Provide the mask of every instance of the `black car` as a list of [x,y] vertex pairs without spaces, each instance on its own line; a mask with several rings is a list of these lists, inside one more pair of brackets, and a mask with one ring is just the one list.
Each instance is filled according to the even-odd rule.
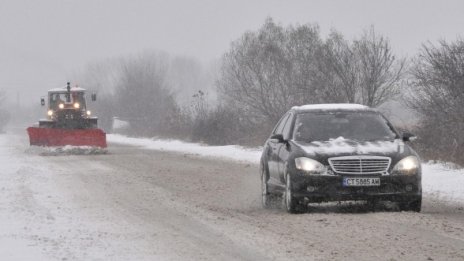
[[421,176],[421,167],[418,155],[406,142],[414,138],[413,134],[405,133],[400,135],[383,115],[376,110],[362,105],[352,104],[316,104],[294,107],[281,118],[264,146],[260,167],[262,187],[262,202],[264,207],[269,207],[276,195],[283,195],[286,209],[290,213],[305,211],[308,204],[329,201],[365,200],[371,203],[379,201],[389,201],[398,202],[399,210],[420,212],[422,197]]

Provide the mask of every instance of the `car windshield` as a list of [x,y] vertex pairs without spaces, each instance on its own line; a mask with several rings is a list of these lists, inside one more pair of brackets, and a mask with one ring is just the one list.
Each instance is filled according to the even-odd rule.
[[348,139],[359,141],[392,140],[398,136],[392,129],[384,118],[380,114],[373,112],[336,112],[328,113],[302,113],[297,115],[293,136],[295,140],[308,142],[315,141],[327,141],[331,139],[335,139],[341,137]]

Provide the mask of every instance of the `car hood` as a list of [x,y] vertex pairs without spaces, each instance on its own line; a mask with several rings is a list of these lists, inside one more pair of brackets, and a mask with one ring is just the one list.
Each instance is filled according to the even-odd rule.
[[[405,147],[407,147],[402,140],[396,139],[392,141],[370,141],[362,142],[340,138],[327,141],[315,141],[308,143],[295,141],[295,144],[309,156],[320,158],[325,158],[338,156],[357,155],[373,155],[394,157],[405,153]],[[407,154],[410,149],[406,148]]]

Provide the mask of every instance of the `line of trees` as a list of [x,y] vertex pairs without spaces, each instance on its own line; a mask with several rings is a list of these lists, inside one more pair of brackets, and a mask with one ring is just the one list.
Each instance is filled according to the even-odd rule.
[[[210,102],[206,91],[200,91],[201,95],[197,94],[199,89],[208,89],[212,84],[200,63],[191,58],[183,57],[174,57],[162,52],[146,52],[141,54],[113,59],[89,65],[86,70],[76,77],[81,79],[80,84],[90,90],[98,93],[98,102],[92,105],[95,114],[99,116],[100,126],[108,132],[112,131],[113,121],[116,117],[119,121],[129,122],[129,126],[124,130],[126,134],[138,136],[157,136],[183,138],[190,137],[194,127],[205,114],[209,113],[208,106]],[[199,137],[194,140],[199,141],[203,139]]]
[[[245,33],[242,37],[232,43],[230,49],[224,56],[217,85],[221,100],[227,108],[234,108],[239,115],[246,115],[247,120],[242,120],[244,133],[249,130],[258,136],[252,138],[261,142],[271,126],[275,124],[282,114],[294,105],[316,103],[359,103],[373,107],[377,107],[394,98],[399,94],[402,80],[406,70],[406,59],[397,59],[393,53],[388,39],[375,33],[373,27],[365,31],[360,37],[350,41],[346,40],[341,33],[334,31],[325,39],[321,38],[317,25],[304,25],[284,27],[275,23],[272,19],[267,19],[259,30]],[[257,127],[265,131],[256,130]]]
[[6,99],[5,92],[1,90],[0,91],[0,133],[4,131],[4,129],[8,122],[9,122],[10,116],[6,108],[5,107],[4,108]]
[[218,83],[219,90],[224,100],[228,103],[240,106],[246,113],[270,122],[275,122],[290,107],[296,104],[342,102],[359,103],[374,107],[379,106],[398,95],[400,83],[405,70],[405,59],[398,59],[393,55],[389,41],[384,36],[378,36],[372,28],[364,33],[361,37],[350,42],[344,39],[340,33],[333,31],[326,40],[321,39],[317,26],[307,25],[283,27],[274,23],[272,19],[267,19],[264,25],[257,32],[247,32],[239,39],[233,42],[231,48],[224,56],[221,73]]
[[129,122],[128,134],[136,135],[173,137],[213,144],[228,144],[261,145],[280,116],[292,106],[313,103],[358,103],[374,107],[379,107],[390,101],[403,101],[421,117],[418,126],[408,126],[421,137],[416,146],[426,157],[464,163],[464,138],[459,135],[463,126],[464,104],[464,44],[462,40],[451,43],[441,42],[436,46],[430,43],[423,46],[418,56],[410,60],[395,56],[389,41],[385,36],[379,35],[372,26],[353,40],[348,40],[340,33],[334,30],[325,38],[321,37],[318,26],[310,24],[293,26],[283,26],[268,18],[259,30],[246,32],[238,39],[234,41],[214,70],[207,70],[195,59],[183,57],[172,57],[163,53],[145,53],[138,56],[122,58],[91,66],[84,74],[85,85],[100,92],[97,113],[106,129],[110,129],[113,116]]
[[444,41],[440,41],[436,46],[430,43],[423,45],[419,54],[414,60],[411,70],[411,92],[407,100],[409,106],[420,115],[421,120],[420,125],[416,129],[419,139],[417,144],[418,148],[427,158],[440,160],[451,161],[464,165],[464,138],[463,134],[464,126],[464,42],[461,38],[456,41],[451,43]]

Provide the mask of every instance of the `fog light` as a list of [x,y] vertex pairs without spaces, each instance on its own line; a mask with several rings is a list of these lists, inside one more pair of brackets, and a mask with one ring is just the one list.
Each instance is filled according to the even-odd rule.
[[317,189],[316,188],[312,186],[308,186],[307,189],[308,192],[313,192]]
[[413,186],[409,184],[405,186],[405,189],[407,192],[411,192],[413,190]]

